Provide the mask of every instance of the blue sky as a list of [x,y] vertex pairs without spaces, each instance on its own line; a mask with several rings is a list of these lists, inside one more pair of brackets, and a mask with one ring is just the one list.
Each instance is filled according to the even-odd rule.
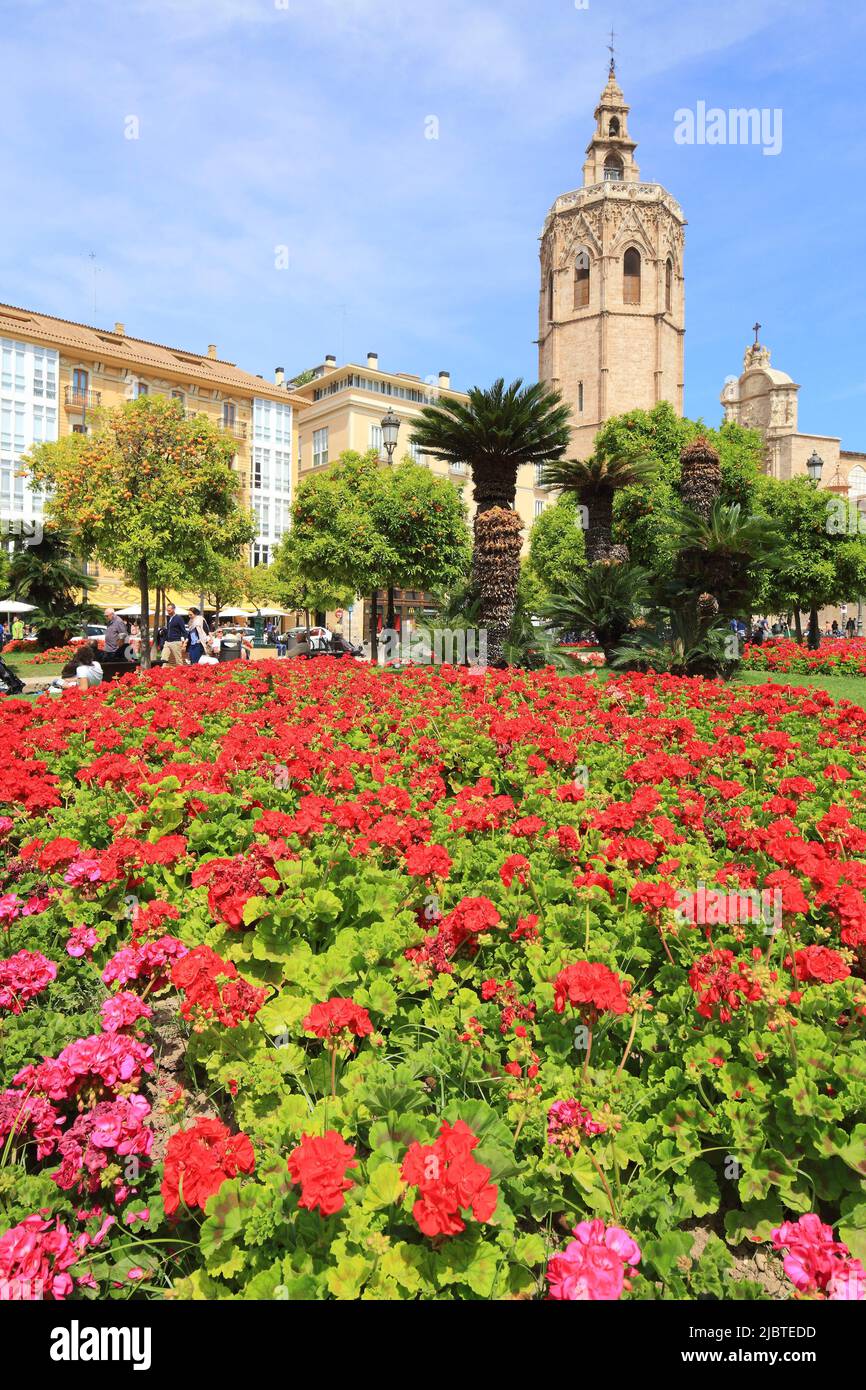
[[[594,107],[606,79],[608,30],[617,29],[617,64],[643,179],[665,183],[687,215],[686,412],[717,424],[722,380],[737,372],[756,316],[776,364],[800,382],[800,429],[842,435],[843,447],[866,449],[866,257],[863,252],[866,211],[866,97],[861,70],[866,14],[849,0],[603,0],[450,0],[3,0],[0,36],[4,121],[0,299],[84,322],[125,323],[128,333],[199,351],[215,341],[220,355],[268,376],[277,364],[293,373],[331,353],[356,361],[378,350],[382,367],[427,375],[449,367],[458,386],[536,373],[538,235],[553,198],[578,185]],[[674,142],[674,112],[702,101],[713,107],[781,108],[784,143],[775,158],[752,146],[685,146]],[[439,121],[439,139],[424,138],[431,115]],[[278,247],[288,247],[288,269],[277,269]]]

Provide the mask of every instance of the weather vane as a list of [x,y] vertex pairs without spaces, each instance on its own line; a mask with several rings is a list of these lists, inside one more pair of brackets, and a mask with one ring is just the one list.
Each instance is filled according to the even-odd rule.
[[610,37],[611,42],[607,45],[609,49],[611,57],[610,60],[610,73],[612,76],[615,72],[615,53],[614,46],[615,32],[612,26]]

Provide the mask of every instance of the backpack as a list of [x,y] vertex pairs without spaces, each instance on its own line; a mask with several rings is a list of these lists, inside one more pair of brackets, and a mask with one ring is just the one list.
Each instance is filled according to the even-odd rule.
[[25,683],[0,658],[0,694],[15,696],[22,692],[25,688]]

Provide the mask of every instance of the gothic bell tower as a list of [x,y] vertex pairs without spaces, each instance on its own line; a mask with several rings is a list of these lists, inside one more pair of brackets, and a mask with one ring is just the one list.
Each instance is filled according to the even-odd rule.
[[628,125],[629,108],[618,83],[612,55],[608,79],[595,111],[595,129],[586,150],[582,187],[558,197],[545,220],[540,249],[539,379],[562,392],[573,411],[572,456],[588,457],[595,434],[605,419],[633,408],[648,409],[663,399],[683,414],[685,308],[683,262],[685,218],[677,201],[659,184],[642,182]]

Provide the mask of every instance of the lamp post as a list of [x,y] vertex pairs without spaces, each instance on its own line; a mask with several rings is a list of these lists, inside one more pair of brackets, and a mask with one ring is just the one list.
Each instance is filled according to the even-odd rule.
[[[813,602],[810,608],[810,616],[807,643],[809,650],[818,650],[820,646],[820,636],[817,605]],[[806,465],[808,476],[813,485],[817,488],[820,483],[824,464],[823,460],[814,448],[811,455],[807,460]]]
[[[381,422],[384,447],[387,453],[389,467],[393,465],[393,457],[397,444],[400,427],[400,419],[390,406]],[[387,603],[386,626],[390,631],[394,631],[395,618],[394,603],[394,585],[389,583],[387,591]]]

